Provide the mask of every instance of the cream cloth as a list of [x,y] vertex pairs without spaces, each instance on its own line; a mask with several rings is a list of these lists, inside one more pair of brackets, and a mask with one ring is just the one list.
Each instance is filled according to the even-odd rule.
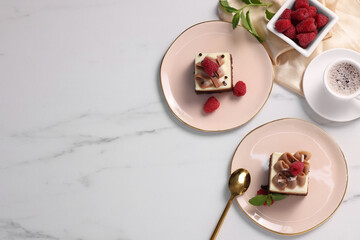
[[[257,32],[265,41],[263,44],[267,51],[273,63],[275,74],[275,82],[288,89],[302,96],[303,96],[302,85],[302,79],[305,69],[312,59],[321,53],[329,49],[336,48],[345,48],[360,52],[360,26],[357,25],[360,24],[360,0],[318,0],[323,4],[333,11],[340,17],[337,23],[319,45],[310,57],[306,58],[299,53],[288,44],[266,29],[267,20],[265,18],[265,7],[252,7],[250,11],[251,20]],[[218,10],[219,17],[225,21],[231,22],[232,18],[232,14],[227,12],[219,5]],[[275,13],[286,0],[271,0],[274,4],[269,10]],[[241,0],[228,0],[230,6],[237,8],[244,5]]]

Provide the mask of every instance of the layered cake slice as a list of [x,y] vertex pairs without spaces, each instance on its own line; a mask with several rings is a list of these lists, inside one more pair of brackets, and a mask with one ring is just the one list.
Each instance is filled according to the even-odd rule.
[[196,93],[213,93],[218,92],[229,91],[233,89],[232,62],[232,57],[230,53],[200,53],[195,56],[195,89]]
[[293,154],[286,152],[285,153],[277,152],[272,153],[270,158],[269,173],[269,192],[275,193],[279,193],[293,195],[304,195],[304,196],[308,194],[309,176],[310,165],[309,160],[311,156],[310,152],[303,151],[299,151]]

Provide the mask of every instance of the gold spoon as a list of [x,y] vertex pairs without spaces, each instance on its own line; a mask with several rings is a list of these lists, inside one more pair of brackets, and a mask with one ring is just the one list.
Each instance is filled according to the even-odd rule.
[[230,198],[224,210],[210,239],[213,240],[215,239],[223,222],[228,211],[231,205],[233,200],[236,196],[241,195],[246,192],[250,184],[251,179],[250,176],[249,172],[245,169],[240,168],[233,172],[231,175],[228,183],[231,194]]

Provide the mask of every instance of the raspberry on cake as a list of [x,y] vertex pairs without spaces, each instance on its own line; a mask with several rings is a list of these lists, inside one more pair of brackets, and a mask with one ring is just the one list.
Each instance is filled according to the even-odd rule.
[[286,194],[291,195],[302,195],[304,196],[308,194],[309,175],[310,165],[309,160],[311,157],[311,153],[304,151],[299,151],[293,154],[286,152],[285,153],[277,152],[272,153],[270,158],[269,171],[269,192],[276,193]]
[[232,90],[233,86],[232,75],[232,57],[230,53],[200,53],[195,56],[195,89],[196,93],[212,93],[219,92],[228,91]]

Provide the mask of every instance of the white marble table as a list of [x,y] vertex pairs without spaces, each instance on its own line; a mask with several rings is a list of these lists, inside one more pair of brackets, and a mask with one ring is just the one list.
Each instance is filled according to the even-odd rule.
[[[76,0],[50,1],[0,0],[0,225],[0,239],[8,240],[39,239],[100,240],[189,239],[209,239],[228,198],[227,182],[231,157],[236,147],[245,134],[259,125],[278,118],[293,117],[312,121],[319,120],[308,108],[305,100],[275,84],[271,96],[260,113],[245,126],[228,132],[214,134],[198,132],[180,123],[171,113],[164,100],[159,83],[159,68],[162,57],[169,45],[186,28],[201,21],[217,19],[216,11],[217,1],[172,1],[158,0],[154,1]],[[217,239],[360,239],[357,217],[360,210],[360,150],[359,146],[360,120],[338,125],[320,120],[317,124],[331,135],[339,144],[346,156],[349,169],[349,186],[343,203],[330,220],[311,232],[295,237],[279,236],[262,229],[249,220],[235,204],[231,208]],[[199,151],[195,149],[216,148],[221,144],[220,152]]]

